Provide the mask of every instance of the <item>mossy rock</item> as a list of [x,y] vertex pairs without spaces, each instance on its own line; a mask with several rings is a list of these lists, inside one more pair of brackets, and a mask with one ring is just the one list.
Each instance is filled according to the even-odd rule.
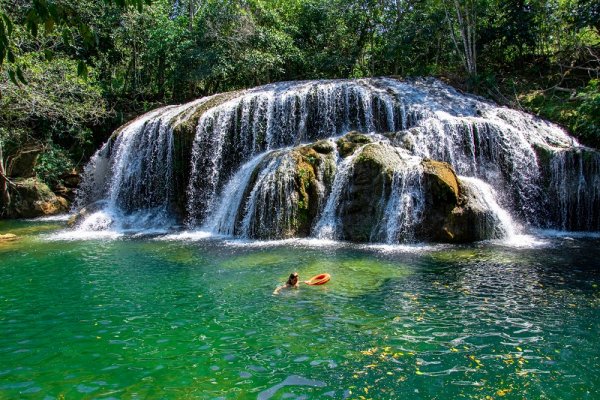
[[423,160],[421,164],[423,168],[425,179],[429,187],[428,189],[435,198],[436,201],[446,202],[455,206],[458,202],[460,195],[459,185],[457,176],[451,165],[445,162],[430,160]]
[[317,178],[318,174],[318,169],[322,167],[324,163],[320,154],[311,146],[304,146],[292,151],[292,156],[296,164],[296,172],[295,176],[296,186],[296,190],[298,194],[297,211],[297,220],[295,224],[296,231],[293,236],[305,237],[310,235],[310,230],[314,219],[318,213],[320,207]]
[[12,193],[11,204],[8,208],[7,212],[7,216],[11,218],[32,218],[59,214],[68,212],[69,206],[69,202],[64,198],[53,193],[49,187],[44,183],[34,178],[18,179],[14,181],[15,187]]
[[382,204],[382,199],[389,197],[393,176],[393,170],[401,168],[404,162],[396,150],[391,146],[381,143],[369,143],[362,148],[355,158],[346,191],[340,206],[340,213],[343,229],[343,239],[358,242],[366,242],[381,239],[373,236],[377,234],[377,227],[383,213]]
[[339,154],[343,157],[346,157],[354,153],[356,149],[365,144],[371,143],[372,139],[366,135],[355,131],[352,131],[342,137],[336,142],[338,149]]
[[334,151],[334,147],[332,142],[327,140],[320,140],[315,143],[311,146],[315,151],[321,154],[329,154],[333,152]]
[[455,243],[469,243],[484,240],[499,238],[497,230],[498,222],[496,217],[493,211],[484,206],[481,201],[477,196],[469,187],[460,182],[461,192],[461,197],[458,204],[447,216],[435,240],[444,242]]

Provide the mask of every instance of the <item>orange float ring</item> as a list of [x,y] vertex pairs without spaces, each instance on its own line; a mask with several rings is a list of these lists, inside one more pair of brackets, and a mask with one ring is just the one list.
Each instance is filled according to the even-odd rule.
[[304,282],[307,284],[310,285],[321,285],[327,283],[330,279],[330,274],[326,273],[324,273],[315,276]]

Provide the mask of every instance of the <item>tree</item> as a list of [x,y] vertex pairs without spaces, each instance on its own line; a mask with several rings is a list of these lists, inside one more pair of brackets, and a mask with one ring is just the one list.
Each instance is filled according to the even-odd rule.
[[[477,76],[477,50],[476,46],[477,42],[478,4],[477,0],[444,0],[445,11],[451,37],[457,52],[461,57],[467,73],[471,78]],[[457,30],[459,34],[458,38],[456,34]]]

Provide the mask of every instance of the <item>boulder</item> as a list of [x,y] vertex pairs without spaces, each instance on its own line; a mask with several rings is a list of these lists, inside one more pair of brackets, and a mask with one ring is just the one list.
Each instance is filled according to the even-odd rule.
[[440,241],[444,242],[449,240],[449,236],[444,229],[447,219],[454,209],[459,205],[460,194],[458,178],[449,163],[431,160],[424,160],[420,163],[423,169],[423,180],[425,203],[425,211],[423,216],[423,220],[417,230],[417,236],[423,240]]
[[484,201],[482,194],[477,191],[477,188],[470,185],[465,182],[461,182],[461,191],[462,195],[458,205],[449,214],[445,220],[437,240],[452,243],[466,243],[484,240],[501,238],[505,235],[504,229],[498,216]]
[[368,136],[364,134],[354,131],[352,131],[340,138],[337,142],[338,152],[342,157],[346,157],[354,153],[355,150],[361,146],[372,142],[372,139]]
[[381,143],[369,143],[362,148],[355,158],[344,195],[340,207],[339,214],[342,222],[343,238],[350,241],[365,242],[380,239],[371,237],[375,232],[383,211],[383,204],[382,199],[389,197],[394,169],[402,166],[404,162],[397,151],[391,146]]
[[29,178],[25,179],[17,179],[13,181],[15,187],[11,195],[11,203],[7,211],[7,216],[11,218],[31,218],[54,215],[68,212],[69,208],[69,202],[64,198],[53,193],[46,184],[34,178]]

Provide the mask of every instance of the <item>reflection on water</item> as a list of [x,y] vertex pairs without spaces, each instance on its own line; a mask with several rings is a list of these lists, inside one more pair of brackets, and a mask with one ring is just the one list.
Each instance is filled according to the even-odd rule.
[[[22,238],[0,249],[0,398],[27,396],[79,398],[281,398],[497,398],[598,398],[600,381],[596,372],[600,367],[600,288],[600,252],[597,239],[554,235],[536,237],[544,246],[511,247],[501,243],[482,243],[470,246],[417,246],[398,249],[334,243],[319,246],[300,241],[262,244],[196,237],[142,238],[125,237],[118,240],[48,241],[48,233],[58,226],[40,222],[2,222],[0,232],[13,231]],[[320,287],[304,287],[273,296],[272,291],[292,271],[298,271],[303,279],[324,271],[333,275],[330,283]]]

